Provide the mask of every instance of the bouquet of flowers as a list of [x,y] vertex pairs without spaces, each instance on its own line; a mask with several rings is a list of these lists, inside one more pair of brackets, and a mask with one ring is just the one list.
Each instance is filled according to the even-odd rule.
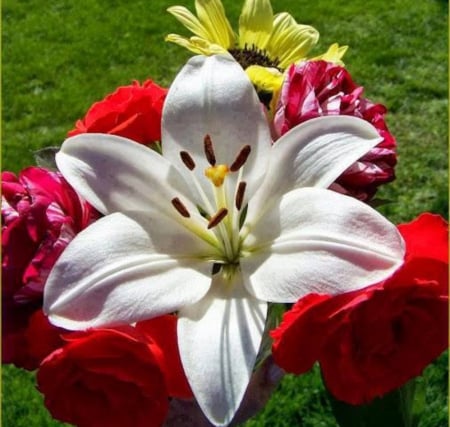
[[18,173],[2,172],[2,362],[37,371],[37,385],[53,418],[81,427],[236,425],[261,410],[285,372],[302,375],[318,362],[325,385],[335,403],[336,415],[342,426],[351,425],[343,413],[403,388],[448,347],[448,223],[440,216],[425,212],[408,223],[395,226],[377,211],[376,189],[395,179],[396,141],[385,122],[386,107],[368,99],[342,63],[347,47],[334,44],[321,56],[309,56],[319,37],[316,28],[298,23],[286,12],[274,14],[269,0],[245,0],[236,33],[232,29],[220,0],[195,0],[196,15],[180,5],[167,10],[195,35],[191,37],[169,34],[166,39],[194,52],[167,90],[151,80],[122,87],[94,104],[76,124],[61,146],[36,152],[37,164]]

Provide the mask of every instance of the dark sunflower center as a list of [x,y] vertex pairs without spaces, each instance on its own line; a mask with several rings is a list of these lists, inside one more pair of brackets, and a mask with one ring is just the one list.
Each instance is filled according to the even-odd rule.
[[279,62],[278,58],[273,59],[269,57],[265,50],[258,49],[255,45],[249,46],[245,45],[243,49],[237,48],[228,50],[238,63],[245,69],[251,65],[259,65],[265,67],[269,67],[278,68]]

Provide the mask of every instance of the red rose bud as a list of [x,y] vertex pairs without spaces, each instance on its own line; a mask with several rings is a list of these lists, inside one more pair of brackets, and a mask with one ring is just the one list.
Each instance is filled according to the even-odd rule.
[[284,82],[276,110],[274,120],[275,137],[282,135],[293,127],[310,119],[328,115],[349,115],[361,118],[372,124],[383,139],[380,143],[345,171],[330,188],[341,193],[350,195],[364,201],[370,200],[374,195],[379,185],[390,182],[395,178],[394,169],[396,163],[395,140],[388,130],[384,118],[387,111],[383,105],[374,103],[362,97],[363,88],[355,84],[347,70],[341,66],[324,61],[306,61],[290,67]]
[[407,251],[404,264],[395,274],[385,281],[362,290],[333,297],[325,295],[308,295],[297,302],[291,311],[286,313],[280,327],[271,332],[274,339],[273,352],[276,363],[288,372],[300,374],[310,369],[315,361],[319,361],[327,388],[337,399],[352,404],[366,403],[403,385],[412,378],[421,374],[424,368],[440,355],[448,346],[448,258],[447,223],[439,216],[424,214],[412,222],[398,227],[405,240]]
[[67,334],[67,344],[49,355],[42,363],[37,374],[38,389],[45,397],[44,404],[55,419],[81,427],[121,427],[125,426],[142,427],[153,427],[160,426],[166,417],[168,409],[168,398],[164,374],[152,349],[142,335],[133,328],[129,326],[115,329],[94,329],[84,332]]
[[148,145],[161,140],[161,121],[163,105],[167,90],[155,84],[150,79],[141,84],[135,80],[132,85],[120,87],[114,92],[101,101],[94,103],[90,108],[83,119],[76,122],[75,129],[67,133],[69,137],[84,133],[102,133],[116,135],[128,138],[142,144]]
[[12,363],[27,369],[35,369],[39,362],[34,354],[30,354],[25,334],[32,325],[29,317],[37,310],[41,308],[43,291],[48,275],[59,256],[74,236],[98,217],[98,213],[79,197],[59,173],[36,167],[29,167],[21,172],[18,177],[10,172],[2,172],[2,202],[1,206],[2,222],[2,336],[3,347],[2,358],[3,363]]

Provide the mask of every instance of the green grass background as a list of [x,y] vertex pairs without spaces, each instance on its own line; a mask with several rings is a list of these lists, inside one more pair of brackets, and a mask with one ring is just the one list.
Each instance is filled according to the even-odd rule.
[[[66,133],[95,101],[134,79],[142,80],[150,78],[167,87],[189,55],[179,47],[163,43],[164,35],[170,32],[187,33],[165,10],[177,0],[2,0],[2,169],[16,172],[33,163],[33,151],[42,147],[58,145],[64,140]],[[290,11],[299,22],[315,26],[322,35],[315,54],[321,53],[332,43],[348,44],[350,48],[344,59],[355,80],[366,88],[366,96],[374,101],[383,103],[389,107],[388,123],[398,142],[399,161],[396,181],[379,192],[379,197],[391,201],[379,209],[395,223],[409,221],[425,210],[448,217],[448,2],[440,0],[317,0],[273,0],[274,11]],[[290,426],[331,427],[336,425],[317,369],[301,377],[287,376],[262,414],[246,427],[286,427]],[[2,398],[2,426],[9,427],[60,426],[45,411],[41,397],[34,389],[34,375],[6,365],[3,369]],[[427,369],[418,382],[425,402],[420,427],[443,427],[447,425],[447,353]],[[241,1],[223,0],[230,18],[236,24],[241,6]],[[183,3],[193,9],[193,0]]]

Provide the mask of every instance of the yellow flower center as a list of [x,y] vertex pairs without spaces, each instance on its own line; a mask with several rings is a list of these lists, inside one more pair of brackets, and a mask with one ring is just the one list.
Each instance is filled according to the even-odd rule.
[[223,183],[226,176],[229,172],[230,171],[229,167],[225,164],[221,164],[217,165],[211,166],[205,169],[205,176],[211,180],[213,184],[217,187],[220,187]]

